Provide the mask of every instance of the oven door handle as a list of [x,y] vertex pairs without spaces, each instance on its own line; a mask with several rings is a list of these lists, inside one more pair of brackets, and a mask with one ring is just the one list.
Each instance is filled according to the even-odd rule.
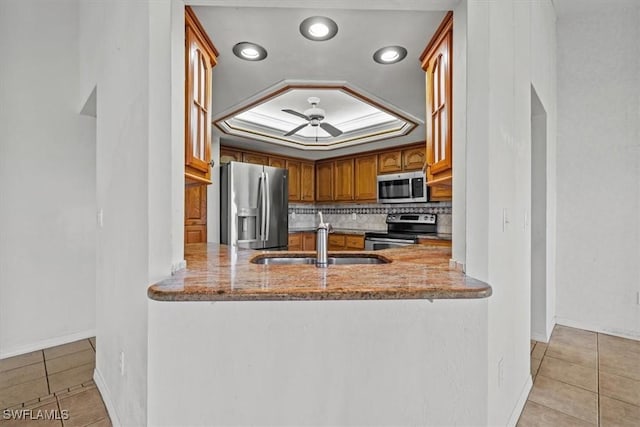
[[414,244],[415,240],[402,239],[384,238],[365,238],[365,241],[368,241],[378,243],[403,243]]

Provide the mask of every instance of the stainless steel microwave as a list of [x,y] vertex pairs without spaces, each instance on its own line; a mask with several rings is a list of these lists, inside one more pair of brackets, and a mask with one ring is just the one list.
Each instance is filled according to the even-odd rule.
[[395,174],[377,175],[377,197],[378,203],[407,203],[428,202],[428,190],[424,173],[419,171],[415,172],[410,172]]

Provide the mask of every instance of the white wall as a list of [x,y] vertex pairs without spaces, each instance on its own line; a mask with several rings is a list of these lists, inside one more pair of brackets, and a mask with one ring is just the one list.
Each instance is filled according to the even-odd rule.
[[2,0],[0,4],[0,135],[0,357],[5,357],[93,335],[95,326],[95,241],[96,235],[95,118],[80,116],[77,57],[79,29],[77,23],[77,4],[76,0],[36,1]]
[[639,215],[640,201],[640,3],[626,2],[614,7],[608,4],[586,12],[561,15],[558,21],[558,219],[557,314],[559,323],[640,339],[640,307],[637,303],[637,294],[640,290],[640,220]]
[[[79,37],[92,41],[80,46],[81,88],[98,87],[97,117],[97,205],[104,213],[104,227],[98,230],[97,295],[97,349],[95,378],[115,424],[142,425],[146,424],[147,386],[147,286],[170,273],[172,264],[182,261],[182,230],[178,233],[176,223],[183,221],[181,187],[176,182],[183,179],[183,170],[177,166],[175,157],[183,143],[182,137],[172,140],[173,135],[183,135],[182,109],[172,108],[174,102],[182,104],[180,92],[171,85],[183,76],[172,64],[172,58],[182,57],[183,52],[172,52],[172,36],[182,24],[182,8],[170,0],[129,2],[80,2],[80,19],[84,23]],[[124,353],[124,373],[120,373],[120,353]]]
[[149,305],[149,424],[170,426],[284,425],[370,426],[375,425],[465,426],[480,425],[486,417],[486,408],[487,299],[447,301],[443,300],[327,301],[163,302],[151,301]]
[[488,376],[488,425],[515,424],[531,385],[529,370],[530,304],[530,230],[528,222],[531,212],[530,200],[531,134],[530,90],[532,82],[543,96],[543,102],[550,104],[548,111],[554,111],[555,15],[550,1],[519,2],[502,0],[493,2],[469,1],[467,12],[467,82],[466,223],[467,230],[466,255],[467,274],[488,281],[493,286],[493,294],[489,299]]

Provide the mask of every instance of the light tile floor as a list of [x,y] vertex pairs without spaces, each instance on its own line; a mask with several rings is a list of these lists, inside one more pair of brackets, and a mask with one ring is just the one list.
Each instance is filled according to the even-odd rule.
[[534,383],[518,423],[519,427],[540,426],[631,426],[640,427],[640,341],[626,339],[568,327],[556,325],[548,344],[531,341],[531,372]]
[[[557,325],[548,344],[531,341],[531,372],[534,384],[518,423],[519,427],[538,426],[560,427],[569,426],[640,426],[640,342]],[[104,404],[92,378],[95,361],[95,338],[33,352],[0,361],[0,426],[111,426]],[[35,418],[39,414],[53,414],[60,418],[67,412],[67,420],[15,420],[5,415],[15,414],[17,410],[28,410],[21,412]]]
[[101,397],[92,379],[95,365],[95,337],[6,359],[0,361],[0,426],[35,426],[39,427],[52,426],[112,426]]

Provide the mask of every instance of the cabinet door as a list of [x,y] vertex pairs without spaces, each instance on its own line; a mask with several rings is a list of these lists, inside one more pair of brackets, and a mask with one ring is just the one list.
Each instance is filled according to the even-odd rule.
[[186,19],[186,40],[187,46],[185,58],[186,62],[186,109],[185,113],[186,119],[185,128],[186,132],[185,139],[185,176],[189,181],[210,183],[211,139],[211,71],[215,63],[215,55],[203,36],[197,28],[196,19],[187,12]]
[[350,158],[336,161],[334,167],[334,200],[339,201],[349,201],[353,200],[354,190],[353,192],[354,184],[353,186],[354,170],[354,158]]
[[378,173],[387,173],[398,172],[402,170],[402,157],[400,151],[395,151],[391,152],[383,153],[378,155]]
[[266,155],[255,153],[249,153],[245,152],[244,154],[243,152],[243,162],[248,163],[263,165],[268,165],[268,156]]
[[372,155],[355,158],[355,200],[362,201],[375,201],[377,198],[377,193],[376,189],[377,185],[377,165],[378,155]]
[[325,163],[318,163],[316,166],[316,201],[320,202],[323,201],[333,201],[333,162],[327,162]]
[[450,171],[452,166],[452,90],[451,86],[452,78],[452,15],[447,14],[439,32],[435,34],[423,56],[423,67],[426,72],[427,103],[426,108],[427,130],[427,161],[429,165],[430,173],[436,179],[436,175]]
[[288,160],[286,162],[286,166],[288,170],[288,182],[289,192],[288,201],[293,202],[300,201],[301,197],[300,196],[301,185],[300,180],[301,171],[300,170],[300,162],[296,161]]
[[280,168],[286,168],[286,160],[282,158],[268,156],[268,165],[273,167]]
[[194,185],[185,187],[185,216],[184,220],[185,228],[185,243],[205,243],[207,240],[207,185]]
[[404,171],[416,170],[420,170],[424,167],[425,161],[425,147],[423,146],[402,150],[403,165]]
[[347,235],[345,241],[345,246],[346,250],[363,250],[364,248],[364,236],[362,235]]
[[242,151],[235,150],[225,147],[220,147],[220,163],[223,164],[231,162],[229,161],[233,161],[242,162]]
[[301,162],[300,168],[301,184],[301,189],[300,200],[304,202],[313,202],[315,198],[314,199],[315,179],[315,171],[314,164],[312,163]]
[[346,237],[345,235],[337,234],[330,234],[328,238],[328,250],[345,250],[346,241]]
[[306,232],[304,233],[303,234],[303,242],[302,246],[304,251],[315,251],[316,249],[316,234],[312,232]]
[[302,233],[292,233],[288,235],[288,250],[291,251],[301,251],[302,249]]

